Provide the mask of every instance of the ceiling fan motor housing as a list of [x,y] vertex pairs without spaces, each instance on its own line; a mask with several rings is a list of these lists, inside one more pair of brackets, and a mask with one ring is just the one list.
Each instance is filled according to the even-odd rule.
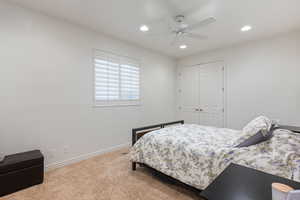
[[178,23],[176,32],[184,32],[184,28],[185,30],[188,26],[189,25],[185,23],[185,16],[183,15],[178,15],[175,17],[175,21]]
[[179,15],[175,16],[175,21],[179,23],[180,23],[184,22],[185,16],[183,15]]

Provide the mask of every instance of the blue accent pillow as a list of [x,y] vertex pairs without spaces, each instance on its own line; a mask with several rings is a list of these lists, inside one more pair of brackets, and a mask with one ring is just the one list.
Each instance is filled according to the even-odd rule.
[[252,145],[255,145],[268,140],[271,138],[272,138],[274,130],[277,128],[275,124],[272,124],[271,128],[269,129],[271,130],[266,133],[264,133],[263,130],[258,131],[256,134],[250,137],[235,147],[241,148],[244,147],[248,147]]

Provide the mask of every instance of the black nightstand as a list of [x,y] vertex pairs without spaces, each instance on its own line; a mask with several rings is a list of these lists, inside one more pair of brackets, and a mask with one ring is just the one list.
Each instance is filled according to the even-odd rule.
[[236,164],[232,164],[220,174],[200,195],[206,199],[211,200],[272,200],[272,193],[271,184],[274,182],[282,183],[290,186],[296,189],[300,189],[300,183],[294,182],[294,181],[283,178],[252,169],[241,166]]
[[300,133],[300,127],[294,126],[283,125],[279,125],[280,130],[281,129],[284,129],[289,130],[296,133]]

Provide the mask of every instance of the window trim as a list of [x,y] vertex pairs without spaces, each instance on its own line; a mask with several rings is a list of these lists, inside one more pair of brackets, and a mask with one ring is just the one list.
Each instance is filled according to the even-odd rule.
[[[99,49],[93,49],[92,64],[93,68],[93,107],[126,107],[137,106],[141,106],[141,65],[139,60],[137,59],[122,55],[118,54],[112,52]],[[104,100],[102,101],[96,100],[95,95],[96,97],[95,83],[96,79],[95,64],[95,60],[97,57],[97,53],[100,54],[110,54],[117,57],[126,58],[133,61],[137,63],[137,67],[139,68],[139,82],[138,86],[139,90],[139,99],[135,100]]]

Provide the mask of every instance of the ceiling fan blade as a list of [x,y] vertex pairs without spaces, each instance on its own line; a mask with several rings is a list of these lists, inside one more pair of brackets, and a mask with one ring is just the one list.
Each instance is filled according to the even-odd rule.
[[171,43],[171,46],[173,46],[178,42],[179,36],[176,34],[174,38]]
[[147,36],[154,37],[160,37],[172,35],[171,34],[169,31],[163,32],[164,31],[160,32],[156,32],[146,33]]
[[214,17],[211,17],[207,18],[199,22],[189,26],[189,27],[186,29],[190,31],[191,30],[192,30],[208,25],[213,23],[217,21],[216,20]]
[[199,40],[204,40],[208,39],[208,37],[204,35],[197,34],[193,33],[186,33],[185,36],[186,37]]

